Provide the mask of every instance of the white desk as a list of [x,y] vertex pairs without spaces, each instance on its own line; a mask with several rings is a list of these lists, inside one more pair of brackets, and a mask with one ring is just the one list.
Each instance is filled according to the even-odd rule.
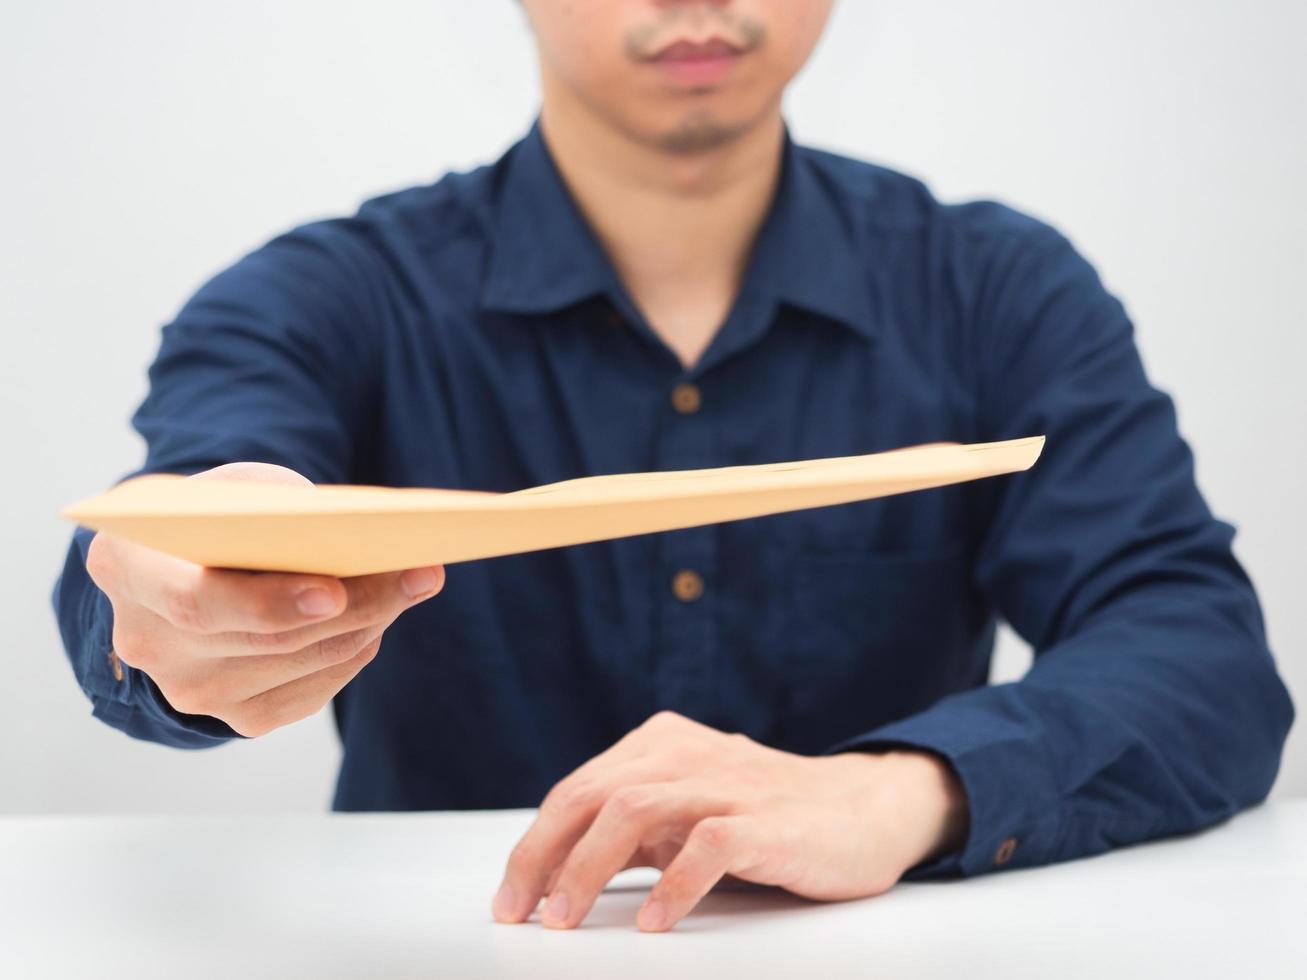
[[1194,838],[1150,844],[1079,862],[958,882],[904,885],[877,899],[830,905],[807,903],[773,891],[715,893],[670,935],[640,935],[632,923],[651,872],[627,872],[599,902],[584,928],[571,933],[493,924],[487,908],[508,850],[530,818],[529,812],[264,817],[0,818],[0,976],[119,977],[568,977],[760,978],[806,976],[1001,978],[1140,977],[1307,978],[1307,800],[1271,804]]

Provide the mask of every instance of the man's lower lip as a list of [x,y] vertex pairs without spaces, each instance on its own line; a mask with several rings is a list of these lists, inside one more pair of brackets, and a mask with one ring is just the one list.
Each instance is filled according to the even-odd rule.
[[694,59],[658,59],[651,63],[669,79],[676,83],[686,85],[710,85],[722,81],[729,73],[741,56],[736,53],[727,55]]

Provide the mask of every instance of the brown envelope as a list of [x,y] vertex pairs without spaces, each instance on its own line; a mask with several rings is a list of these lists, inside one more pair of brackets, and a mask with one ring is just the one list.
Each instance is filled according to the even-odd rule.
[[934,444],[866,455],[771,464],[586,477],[508,493],[340,485],[290,486],[189,479],[176,474],[151,474],[132,479],[60,512],[66,518],[207,566],[314,573],[349,576],[490,557],[875,498],[1025,470],[1033,465],[1045,444],[1043,435],[1001,442],[966,445]]

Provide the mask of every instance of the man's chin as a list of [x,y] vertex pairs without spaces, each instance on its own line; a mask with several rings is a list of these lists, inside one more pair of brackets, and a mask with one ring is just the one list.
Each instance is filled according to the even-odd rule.
[[655,138],[659,147],[667,152],[686,155],[710,152],[737,139],[748,129],[747,125],[725,120],[716,114],[707,112],[696,112],[688,115],[670,127],[662,129]]

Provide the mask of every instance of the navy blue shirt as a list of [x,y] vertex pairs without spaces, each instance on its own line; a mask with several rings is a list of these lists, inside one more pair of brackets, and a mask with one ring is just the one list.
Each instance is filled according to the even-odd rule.
[[[662,708],[801,754],[905,744],[943,755],[957,771],[971,802],[966,848],[925,870],[980,873],[1011,853],[1010,867],[1042,863],[1205,825],[1265,796],[1294,713],[1267,648],[1257,597],[1230,549],[1233,530],[1207,510],[1170,399],[1147,382],[1124,310],[1061,234],[998,203],[941,204],[909,176],[785,141],[781,177],[732,309],[699,362],[687,371],[641,315],[561,180],[538,126],[494,164],[367,202],[354,217],[312,223],[277,237],[204,285],[166,328],[134,425],[149,445],[142,472],[190,473],[239,459],[285,464],[316,481],[508,491],[579,476],[864,454],[928,441],[988,441],[1047,434],[1045,454],[1030,472],[892,498],[454,565],[441,595],[405,613],[387,632],[379,655],[333,702],[344,753],[333,807],[343,810],[535,806],[553,782]],[[196,748],[238,737],[222,721],[175,712],[145,674],[111,670],[112,608],[83,569],[90,531],[78,529],[53,597],[68,655],[97,716],[136,737]],[[1034,646],[1037,662],[1020,683],[986,685],[998,616]],[[686,570],[702,578],[702,592],[673,586]]]

